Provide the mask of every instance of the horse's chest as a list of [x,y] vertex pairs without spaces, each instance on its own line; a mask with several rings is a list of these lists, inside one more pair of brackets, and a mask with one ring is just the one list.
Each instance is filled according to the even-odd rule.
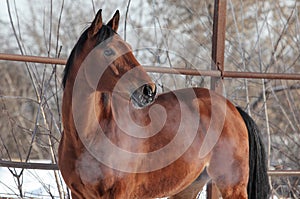
[[76,171],[77,173],[80,177],[83,182],[87,184],[95,184],[104,179],[105,178],[102,168],[101,170],[101,165],[88,151],[84,151],[79,157],[76,161]]

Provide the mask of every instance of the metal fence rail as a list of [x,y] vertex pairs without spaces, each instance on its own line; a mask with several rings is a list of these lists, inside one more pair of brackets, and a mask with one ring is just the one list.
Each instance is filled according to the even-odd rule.
[[[0,160],[0,167],[8,167],[26,169],[30,169],[49,170],[59,170],[57,164],[43,163],[34,163],[11,161],[4,160]],[[298,170],[269,170],[268,173],[271,176],[300,176],[300,171]]]
[[[197,76],[208,76],[215,77],[236,78],[240,78],[263,79],[277,79],[296,80],[300,80],[300,74],[282,73],[270,73],[248,72],[226,71],[222,72],[218,70],[204,70],[188,69],[176,67],[172,68],[168,67],[155,67],[146,65],[144,67],[147,72],[159,73],[174,74],[190,75]],[[36,56],[21,55],[0,53],[0,60],[5,60],[23,62],[28,62],[48,64],[61,65],[65,65],[67,60],[60,58],[55,58]]]

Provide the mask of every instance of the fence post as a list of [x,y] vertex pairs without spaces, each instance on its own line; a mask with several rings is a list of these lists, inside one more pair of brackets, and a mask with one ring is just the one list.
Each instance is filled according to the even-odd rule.
[[213,27],[212,44],[212,60],[211,69],[214,70],[219,70],[221,73],[221,77],[212,77],[211,80],[211,89],[221,93],[222,95],[222,91],[220,87],[222,82],[224,70],[224,55],[225,43],[226,21],[226,17],[227,1],[225,0],[215,0],[214,7]]
[[[214,70],[219,70],[221,73],[221,77],[211,77],[211,86],[210,88],[221,94],[223,94],[223,88],[222,84],[224,68],[224,57],[225,43],[226,21],[226,17],[227,1],[225,0],[215,0],[214,5],[213,29],[212,42],[212,58],[211,69]],[[213,182],[212,182],[207,185],[207,199],[217,199],[219,198],[219,194],[218,190],[214,184]]]

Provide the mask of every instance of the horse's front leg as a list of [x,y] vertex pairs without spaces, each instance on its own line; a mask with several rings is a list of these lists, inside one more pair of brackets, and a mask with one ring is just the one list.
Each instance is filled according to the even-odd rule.
[[196,180],[186,188],[180,192],[173,196],[169,197],[169,199],[196,199],[196,198],[199,193],[203,188],[205,185],[210,179],[210,178],[207,173],[205,169]]

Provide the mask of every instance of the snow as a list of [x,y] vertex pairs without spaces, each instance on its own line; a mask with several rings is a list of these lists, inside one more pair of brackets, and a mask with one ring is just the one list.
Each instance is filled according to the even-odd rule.
[[[54,198],[59,198],[59,195],[54,175],[54,171],[44,170],[24,170],[22,177],[19,179],[22,184],[22,191],[24,195],[24,198],[39,198],[43,199]],[[4,167],[0,167],[0,198],[2,197],[19,198],[20,194],[17,184],[17,178],[13,177],[13,176],[9,169]],[[21,169],[11,169],[18,174],[21,172]]]

